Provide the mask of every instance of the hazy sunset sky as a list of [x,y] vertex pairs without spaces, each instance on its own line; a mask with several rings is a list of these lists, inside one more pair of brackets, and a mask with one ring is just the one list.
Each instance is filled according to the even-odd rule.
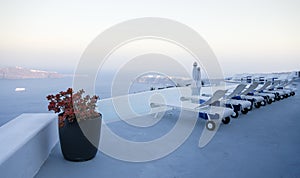
[[300,70],[300,0],[254,0],[250,1],[234,0],[225,1],[221,0],[204,1],[196,0],[175,1],[171,0],[154,0],[150,1],[140,0],[119,1],[115,0],[103,1],[78,0],[68,1],[53,0],[49,1],[29,0],[24,1],[10,0],[1,0],[0,5],[0,56],[1,62],[0,67],[19,66],[58,71],[74,71],[82,53],[90,42],[101,32],[115,24],[131,19],[145,17],[159,17],[172,19],[187,25],[198,32],[208,43],[213,50],[219,61],[225,75],[246,72],[271,72]]

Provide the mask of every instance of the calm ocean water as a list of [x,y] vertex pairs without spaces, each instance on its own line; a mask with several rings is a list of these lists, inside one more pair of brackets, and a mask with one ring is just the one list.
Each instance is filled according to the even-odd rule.
[[[72,83],[73,77],[68,78],[54,79],[34,79],[12,80],[0,80],[0,90],[1,88],[0,97],[0,126],[4,124],[18,116],[23,113],[44,113],[48,112],[47,105],[48,107],[48,102],[46,96],[50,94],[55,94],[60,91],[66,90],[67,88],[72,87]],[[106,79],[99,82],[99,78],[95,83],[95,88],[96,94],[100,96],[100,98],[107,98],[111,96],[111,83],[112,77],[105,76]],[[135,84],[131,86],[128,92],[133,93],[149,90],[151,85],[139,84]],[[25,88],[27,91],[17,92],[15,91],[16,88]]]
[[[59,91],[64,90],[72,86],[72,78],[63,78],[61,79],[35,79],[13,80],[0,80],[0,86],[1,90],[0,95],[0,125],[2,125],[23,113],[31,113],[36,112],[43,113],[48,112],[47,107],[48,103],[46,97],[49,94],[56,93]],[[14,88],[25,88],[27,91],[20,92],[16,92]]]

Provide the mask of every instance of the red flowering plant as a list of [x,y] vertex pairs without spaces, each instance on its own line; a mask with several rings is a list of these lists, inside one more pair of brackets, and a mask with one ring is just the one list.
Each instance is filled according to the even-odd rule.
[[76,119],[78,123],[80,120],[84,120],[96,118],[100,116],[100,113],[99,113],[95,111],[96,105],[96,103],[99,98],[99,97],[95,95],[93,96],[88,95],[84,96],[85,91],[83,89],[78,91],[79,92],[74,93],[72,88],[68,88],[67,91],[62,91],[55,95],[48,95],[47,98],[49,102],[48,109],[50,111],[54,111],[55,113],[59,113],[58,117],[59,119],[59,127],[63,127],[66,121],[70,123],[74,122],[75,118]]

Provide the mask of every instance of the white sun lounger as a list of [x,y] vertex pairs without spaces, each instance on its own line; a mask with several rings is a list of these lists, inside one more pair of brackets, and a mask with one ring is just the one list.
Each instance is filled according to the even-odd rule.
[[167,106],[172,107],[177,107],[182,109],[188,111],[196,112],[201,114],[205,114],[207,118],[203,118],[208,120],[206,124],[206,128],[209,130],[214,130],[216,126],[216,121],[215,123],[214,119],[222,119],[223,124],[228,124],[230,121],[230,116],[234,113],[233,109],[223,107],[213,106],[210,105],[214,103],[223,97],[227,91],[228,90],[218,90],[207,100],[202,104],[199,104],[199,100],[203,99],[203,96],[192,96],[191,93],[191,89],[188,87],[179,87],[180,90],[182,94],[183,95],[179,98],[181,102],[179,103],[166,104],[166,103],[158,101],[152,101],[150,105],[152,108],[159,107]]

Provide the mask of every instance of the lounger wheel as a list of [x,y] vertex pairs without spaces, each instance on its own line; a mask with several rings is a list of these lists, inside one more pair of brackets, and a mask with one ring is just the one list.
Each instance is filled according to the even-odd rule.
[[210,120],[211,121],[207,121],[206,123],[206,127],[209,131],[213,131],[214,130],[216,126],[215,122]]
[[260,102],[255,102],[257,103],[254,103],[255,108],[260,108],[261,105]]
[[251,104],[250,108],[247,108],[248,111],[251,111],[253,109],[253,105]]
[[294,96],[295,94],[295,92],[292,92],[291,95]]
[[269,104],[273,103],[272,102],[272,99],[268,99],[267,102]]
[[278,102],[280,100],[280,96],[277,95],[275,98]]
[[261,101],[260,104],[262,106],[266,106],[266,101]]
[[222,119],[222,123],[224,124],[228,124],[230,121],[230,117],[226,117]]
[[241,110],[241,113],[246,114],[248,113],[248,109],[246,108],[245,108]]
[[239,115],[238,111],[234,111],[234,114],[231,115],[232,118],[237,118]]

